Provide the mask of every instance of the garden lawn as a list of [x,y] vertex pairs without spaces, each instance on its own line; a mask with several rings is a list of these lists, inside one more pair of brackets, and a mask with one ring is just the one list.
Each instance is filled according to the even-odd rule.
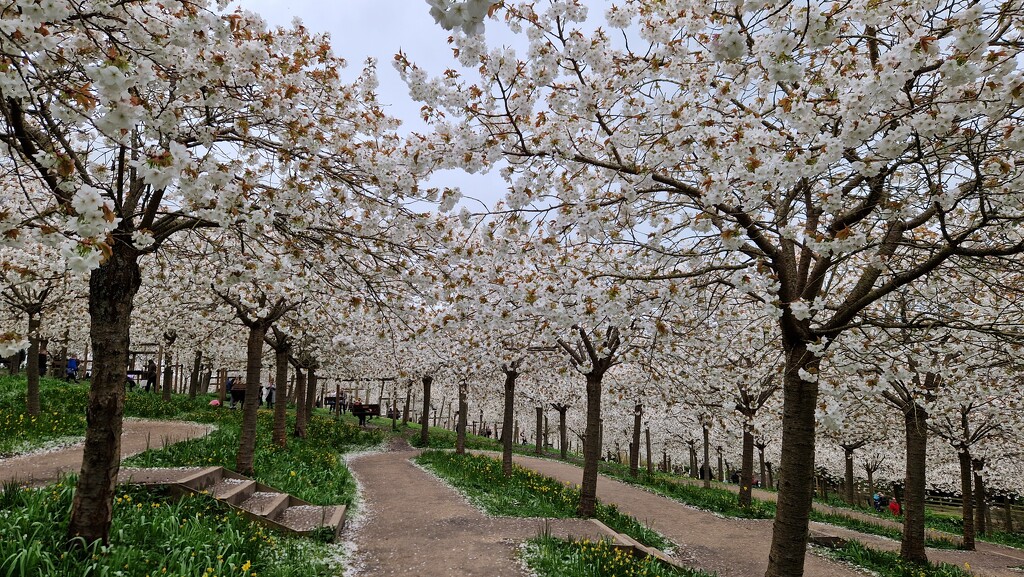
[[[452,452],[431,450],[421,454],[416,461],[461,491],[477,506],[494,516],[568,518],[575,517],[580,495],[577,488],[515,465],[511,476],[507,478],[502,474],[501,462],[491,457],[480,455],[458,455]],[[598,502],[595,517],[615,531],[627,534],[643,544],[665,550],[673,545],[666,539],[633,518],[620,512],[613,506]]]

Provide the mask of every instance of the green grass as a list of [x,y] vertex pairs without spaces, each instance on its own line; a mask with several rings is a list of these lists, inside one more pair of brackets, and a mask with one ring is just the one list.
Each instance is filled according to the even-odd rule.
[[[729,517],[759,519],[774,519],[776,509],[775,502],[753,499],[751,508],[740,507],[737,494],[725,489],[715,487],[707,488],[681,480],[676,476],[658,472],[650,474],[644,470],[635,478],[630,475],[627,467],[615,463],[602,465],[602,473],[628,483],[641,486],[685,504]],[[846,515],[826,513],[812,510],[809,517],[813,521],[827,523],[864,533],[900,540],[902,534],[899,528],[885,526]],[[959,546],[951,540],[926,538],[926,546],[944,549],[955,549]]]
[[[26,398],[26,376],[12,376],[0,376],[0,457],[15,455],[57,442],[71,442],[84,435],[86,424],[85,413],[89,387],[88,382],[72,383],[49,377],[40,378],[41,414],[35,418],[27,415]],[[215,396],[203,395],[193,399],[185,395],[172,395],[171,401],[164,401],[159,394],[136,391],[127,394],[124,411],[125,417],[186,420],[204,422],[217,422],[226,410],[209,407],[209,401]]]
[[539,577],[590,577],[621,576],[650,577],[714,577],[710,574],[692,569],[677,569],[650,557],[641,559],[613,547],[606,541],[591,542],[586,540],[579,542],[572,542],[545,536],[528,541],[522,553],[523,559],[532,571]]
[[[417,458],[417,462],[428,468],[460,490],[475,504],[495,516],[569,518],[575,517],[579,499],[579,491],[575,486],[567,485],[514,464],[512,476],[507,478],[502,474],[501,462],[491,457],[480,455],[459,455],[444,451],[426,451]],[[635,519],[618,511],[614,506],[598,502],[595,517],[613,530],[629,535],[641,543],[661,549],[673,546],[667,540]]]
[[851,563],[872,571],[880,577],[970,577],[970,573],[957,566],[943,563],[937,564],[916,564],[902,559],[897,552],[881,551],[868,548],[856,541],[851,540],[842,549],[826,550],[825,555],[833,559]]
[[113,527],[109,545],[96,544],[79,551],[64,548],[67,515],[71,506],[74,478],[70,477],[42,489],[23,489],[12,485],[5,487],[0,495],[0,550],[0,576],[62,577],[69,575],[90,575],[116,577],[196,576],[299,577],[332,575],[337,573],[324,561],[336,550],[320,541],[284,537],[274,533],[207,497],[195,496],[173,501],[138,488],[120,487],[114,505]]
[[[379,444],[385,435],[380,430],[364,429],[315,413],[307,425],[307,435],[305,439],[290,437],[284,450],[271,442],[272,418],[271,411],[260,411],[258,417],[258,433],[254,460],[255,480],[314,504],[351,504],[356,490],[355,484],[340,455],[351,450]],[[217,430],[205,437],[192,439],[157,450],[150,450],[125,460],[124,466],[141,467],[221,466],[233,470],[239,442],[241,411],[221,410]]]

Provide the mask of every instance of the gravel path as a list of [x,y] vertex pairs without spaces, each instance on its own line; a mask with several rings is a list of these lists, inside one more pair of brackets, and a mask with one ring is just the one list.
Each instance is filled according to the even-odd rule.
[[[0,483],[14,482],[30,485],[42,485],[54,480],[67,473],[78,473],[81,468],[83,448],[83,442],[69,447],[43,453],[36,453],[0,459]],[[121,440],[121,459],[144,451],[150,448],[158,448],[192,438],[206,435],[212,430],[211,426],[178,421],[164,421],[133,419],[125,419],[123,426]]]

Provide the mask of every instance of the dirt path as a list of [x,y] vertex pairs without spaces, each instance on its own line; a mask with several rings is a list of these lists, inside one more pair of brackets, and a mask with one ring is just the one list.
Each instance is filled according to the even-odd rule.
[[[681,546],[679,556],[685,564],[718,572],[721,577],[742,576],[761,577],[766,567],[771,537],[771,521],[723,519],[712,514],[688,507],[601,475],[598,485],[598,497],[605,502],[616,504],[625,512],[646,522]],[[976,552],[928,549],[928,557],[933,562],[943,562],[964,567],[967,562],[973,574],[988,577],[1019,577],[1021,573],[1011,568],[1024,565],[1024,552],[1011,548],[980,542]],[[577,466],[556,461],[515,455],[514,460],[519,464],[565,482],[581,483],[583,470]],[[811,523],[811,528],[829,534],[860,541],[876,549],[898,551],[900,542],[819,523]],[[812,555],[808,555],[805,572],[806,576],[856,575],[850,570]],[[758,491],[757,497],[774,500],[775,493]],[[835,510],[831,507],[815,505],[815,509]],[[881,520],[864,515],[870,521],[877,522]],[[835,512],[847,514],[845,510]]]
[[[492,577],[523,576],[527,574],[515,557],[515,547],[520,542],[538,535],[545,523],[540,519],[490,518],[470,505],[454,490],[414,465],[409,460],[419,453],[402,442],[396,442],[391,451],[357,457],[348,462],[350,469],[360,483],[364,519],[346,529],[346,535],[358,547],[352,565],[360,575]],[[592,525],[583,519],[552,520],[548,525],[555,536],[599,537]]]
[[[770,546],[771,521],[726,519],[707,512],[695,509],[614,480],[601,476],[598,482],[598,498],[604,502],[614,504],[622,511],[643,521],[677,544],[676,558],[688,566],[718,573],[719,577],[762,577],[765,573]],[[579,467],[556,461],[514,455],[514,461],[518,464],[564,482],[579,484],[582,479],[582,471]],[[808,554],[805,565],[805,577],[851,577],[863,575],[839,564]]]
[[[23,455],[0,460],[0,483],[15,482],[30,485],[40,485],[55,480],[65,473],[81,471],[83,444],[79,443],[65,448],[49,452]],[[133,419],[125,419],[121,439],[121,452],[122,458],[145,451],[150,448],[158,448],[192,438],[206,435],[212,430],[211,426],[177,421],[164,421]]]

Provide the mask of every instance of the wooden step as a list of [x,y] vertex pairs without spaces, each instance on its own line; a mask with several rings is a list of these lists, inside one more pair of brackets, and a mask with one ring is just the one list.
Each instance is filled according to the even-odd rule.
[[194,491],[201,491],[216,484],[223,476],[225,470],[221,467],[217,466],[215,467],[208,467],[179,478],[176,482],[180,485]]
[[247,499],[239,504],[240,508],[253,514],[268,519],[272,520],[288,507],[290,497],[288,494],[274,491],[265,491],[261,490],[255,492]]
[[295,532],[303,535],[308,534],[322,527],[330,528],[336,536],[344,525],[345,507],[341,506],[293,505],[284,510],[275,521],[281,525]]
[[248,479],[240,479],[227,477],[220,480],[208,491],[215,498],[236,506],[250,497],[256,490],[256,483]]

